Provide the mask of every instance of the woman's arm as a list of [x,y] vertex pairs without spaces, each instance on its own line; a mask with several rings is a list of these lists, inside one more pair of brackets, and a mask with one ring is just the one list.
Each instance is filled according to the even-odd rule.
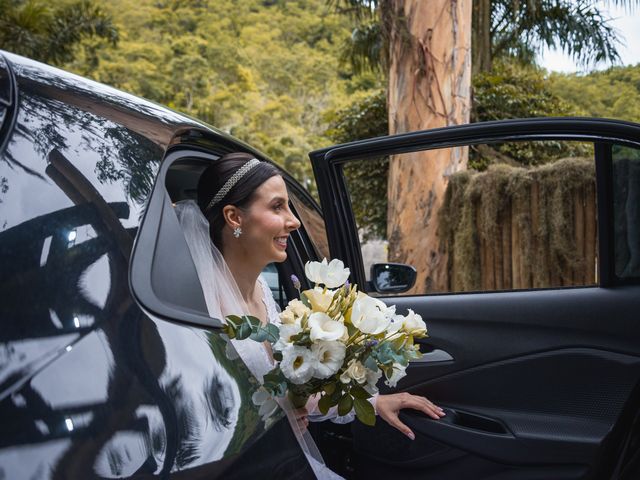
[[[403,393],[380,395],[376,394],[369,400],[372,404],[377,415],[411,439],[415,439],[415,435],[408,426],[401,422],[398,415],[400,410],[406,408],[410,408],[421,411],[432,418],[437,420],[446,415],[443,410],[424,397],[423,397],[404,392]],[[313,395],[308,401],[306,407],[308,414],[308,420],[315,422],[327,420],[331,420],[335,423],[347,423],[355,420],[355,413],[352,411],[348,414],[344,416],[338,416],[337,411],[337,406],[331,408],[324,416],[319,410],[317,406],[319,399],[319,395]]]
[[445,415],[444,411],[426,398],[421,396],[413,395],[404,391],[403,393],[384,395],[379,395],[376,403],[377,409],[377,414],[389,424],[403,433],[412,440],[415,440],[415,435],[408,426],[401,422],[398,415],[400,410],[406,408],[411,408],[422,412],[434,419],[439,419]]

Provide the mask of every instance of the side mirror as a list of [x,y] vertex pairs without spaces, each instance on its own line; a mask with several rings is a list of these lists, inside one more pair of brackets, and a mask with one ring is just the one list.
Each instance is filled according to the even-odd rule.
[[412,266],[404,264],[392,263],[376,263],[371,266],[371,283],[376,292],[381,293],[399,293],[404,292],[410,289],[414,286],[416,279],[416,269]]

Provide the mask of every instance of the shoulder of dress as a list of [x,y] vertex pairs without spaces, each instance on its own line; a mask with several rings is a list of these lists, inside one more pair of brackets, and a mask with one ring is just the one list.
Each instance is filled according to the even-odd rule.
[[263,301],[267,309],[267,313],[268,317],[270,323],[280,323],[279,314],[279,308],[274,299],[271,289],[268,284],[265,278],[261,275],[258,277],[261,284],[263,292]]

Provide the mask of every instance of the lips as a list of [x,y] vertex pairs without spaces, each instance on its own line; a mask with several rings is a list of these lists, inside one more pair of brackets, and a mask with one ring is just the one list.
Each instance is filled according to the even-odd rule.
[[275,239],[274,240],[277,246],[283,249],[286,249],[288,236],[284,236],[282,237],[275,237]]

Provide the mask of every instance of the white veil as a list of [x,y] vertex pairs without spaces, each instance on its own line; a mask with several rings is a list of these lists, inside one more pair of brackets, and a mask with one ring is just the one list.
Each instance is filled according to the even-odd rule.
[[[232,314],[241,315],[249,313],[234,278],[221,253],[210,239],[209,224],[195,201],[191,200],[177,202],[175,211],[184,233],[202,288],[209,316],[224,321],[225,316]],[[287,415],[290,424],[303,451],[317,478],[326,479],[338,479],[342,478],[326,466],[318,449],[309,432],[301,430],[293,414],[293,408],[286,397],[276,399]],[[233,340],[233,344],[237,353],[247,366],[251,369],[255,359],[249,358],[251,350],[245,348],[250,340],[237,341]],[[255,376],[262,384],[262,378],[259,374]]]

